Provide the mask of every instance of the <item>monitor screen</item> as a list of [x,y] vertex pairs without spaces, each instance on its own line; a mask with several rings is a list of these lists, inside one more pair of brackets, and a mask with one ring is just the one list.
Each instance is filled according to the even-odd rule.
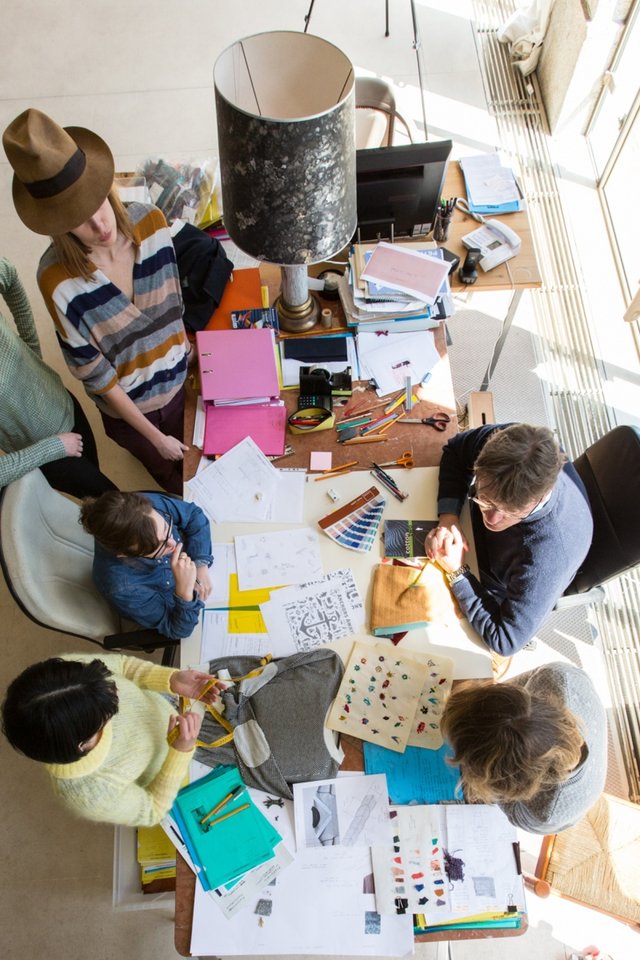
[[358,231],[355,238],[363,241],[425,234],[431,229],[436,206],[441,196],[452,145],[451,140],[426,142],[397,146],[358,150],[356,154]]

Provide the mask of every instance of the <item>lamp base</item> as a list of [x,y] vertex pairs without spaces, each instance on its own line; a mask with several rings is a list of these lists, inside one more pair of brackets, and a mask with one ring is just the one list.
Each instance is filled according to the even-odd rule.
[[306,332],[313,328],[319,319],[320,315],[320,305],[313,295],[309,295],[306,301],[297,307],[285,303],[281,294],[273,304],[277,310],[280,329],[290,333],[301,333]]

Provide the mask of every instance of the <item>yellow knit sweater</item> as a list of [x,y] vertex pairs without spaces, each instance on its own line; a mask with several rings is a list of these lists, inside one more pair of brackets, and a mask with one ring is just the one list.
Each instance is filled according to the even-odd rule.
[[55,793],[72,812],[81,817],[97,821],[136,826],[156,824],[167,813],[184,778],[193,754],[178,751],[167,745],[168,718],[175,712],[170,703],[161,693],[170,693],[169,681],[174,670],[129,656],[114,654],[102,654],[97,657],[90,655],[66,655],[65,659],[85,662],[100,659],[111,672],[118,690],[119,706],[117,714],[105,725],[101,738],[96,747],[78,761],[66,764],[46,764]]

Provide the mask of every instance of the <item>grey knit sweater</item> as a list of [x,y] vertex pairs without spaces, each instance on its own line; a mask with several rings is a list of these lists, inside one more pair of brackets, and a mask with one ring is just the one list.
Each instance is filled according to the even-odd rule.
[[604,787],[607,764],[607,728],[605,711],[591,680],[583,670],[571,664],[557,662],[543,666],[515,677],[512,682],[520,684],[529,691],[559,697],[579,720],[585,741],[586,755],[568,779],[554,788],[542,791],[526,803],[499,804],[511,823],[531,833],[544,834],[557,833],[575,824],[595,803]]

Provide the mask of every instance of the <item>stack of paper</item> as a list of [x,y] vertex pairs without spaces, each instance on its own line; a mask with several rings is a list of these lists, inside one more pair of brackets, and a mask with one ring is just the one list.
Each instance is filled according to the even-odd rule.
[[[156,881],[174,879],[176,875],[176,859],[174,846],[160,825],[152,827],[139,827],[137,831],[137,859],[140,866],[140,873],[143,890],[153,884],[154,891],[158,886]],[[174,888],[173,882],[167,889]]]
[[383,914],[407,910],[416,915],[418,927],[423,930],[471,928],[516,927],[525,908],[524,889],[516,830],[497,806],[456,804],[434,806],[400,805],[392,810],[393,846],[373,848],[373,859],[377,909]]
[[415,241],[400,244],[376,243],[354,244],[349,262],[349,274],[341,279],[338,289],[348,325],[359,332],[365,329],[371,332],[405,332],[431,329],[454,311],[448,279],[448,264],[443,250],[431,241]]
[[274,332],[272,328],[249,328],[233,330],[205,330],[196,333],[202,398],[205,405],[204,453],[208,455],[224,453],[245,437],[250,435],[266,455],[281,455],[284,451],[285,440],[286,410],[279,396],[279,381]]
[[275,856],[275,849],[282,839],[280,835],[256,807],[241,778],[237,768],[220,766],[204,777],[183,788],[176,797],[171,814],[185,843],[200,882],[205,890],[210,890],[237,879]]
[[482,215],[501,214],[520,211],[526,207],[512,170],[501,163],[497,153],[462,158],[460,164],[464,175],[469,211]]

